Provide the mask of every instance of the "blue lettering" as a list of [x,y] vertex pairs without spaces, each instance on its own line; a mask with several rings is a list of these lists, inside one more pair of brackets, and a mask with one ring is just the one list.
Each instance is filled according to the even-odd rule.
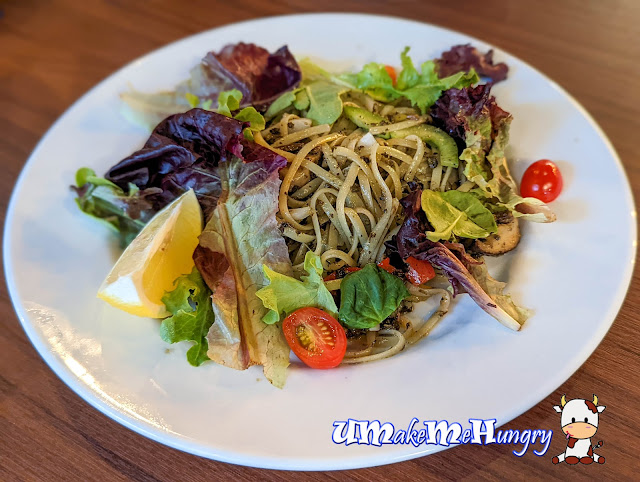
[[345,429],[347,426],[347,422],[343,421],[335,421],[333,424],[334,429],[332,435],[332,441],[336,444],[341,444],[346,442],[347,438],[347,434],[345,433]]
[[538,456],[542,456],[545,455],[549,447],[552,438],[553,432],[552,430],[546,431],[544,430],[540,430],[541,434],[540,439],[540,443],[545,445],[544,446],[544,450],[538,451],[534,450],[533,453]]
[[523,445],[523,449],[519,452],[513,451],[514,455],[521,457],[526,453],[530,444],[530,442],[531,430],[523,430],[520,434],[520,441]]
[[407,442],[412,444],[417,447],[419,444],[415,438],[416,434],[417,436],[417,431],[413,428],[418,421],[418,419],[414,417],[411,421],[408,427],[407,432],[408,439]]
[[370,444],[376,446],[381,446],[382,443],[390,443],[394,430],[393,424],[387,422],[381,425],[377,419],[373,421],[358,421],[359,430],[360,436],[358,442],[360,444]]
[[452,423],[450,426],[446,420],[442,420],[436,424],[436,421],[427,421],[423,422],[427,430],[427,444],[439,444],[447,447],[450,444],[460,444],[460,436],[462,432],[462,426],[458,423]]
[[406,432],[402,430],[398,430],[394,435],[392,440],[393,444],[404,444],[405,442],[405,438]]
[[483,442],[480,436],[484,435],[485,439],[484,444],[495,443],[494,433],[495,429],[496,419],[480,420],[482,419],[468,419],[472,426],[472,433],[471,444],[482,444]]
[[394,424],[387,422],[349,419],[345,421],[333,421],[332,443],[350,445],[355,444],[379,446],[386,444],[411,444],[417,447],[423,444],[437,444],[446,446],[463,443],[480,444],[522,444],[521,448],[512,451],[518,457],[523,457],[538,440],[541,446],[540,450],[533,449],[533,453],[537,456],[544,456],[549,449],[553,434],[553,430],[495,430],[497,419],[469,419],[472,428],[463,430],[459,423],[453,423],[449,424],[447,420],[436,421],[432,420],[422,422],[425,428],[418,429],[414,428],[419,421],[415,416],[410,422],[406,430],[395,430]]
[[359,434],[356,433],[358,428],[358,421],[353,419],[348,419],[348,424],[346,444],[347,446],[358,442]]
[[501,444],[507,444],[514,443],[514,444],[518,443],[519,436],[519,432],[516,430],[507,430],[505,431],[499,430],[496,435],[496,443]]

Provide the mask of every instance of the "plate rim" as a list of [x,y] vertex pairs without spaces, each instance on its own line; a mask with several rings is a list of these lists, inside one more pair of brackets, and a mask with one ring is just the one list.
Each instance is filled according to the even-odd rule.
[[[292,21],[297,17],[327,17],[334,16],[366,18],[410,23],[460,35],[472,42],[488,46],[497,52],[514,58],[543,78],[554,89],[567,98],[596,132],[612,157],[625,185],[625,199],[631,207],[630,218],[630,246],[625,270],[607,311],[606,319],[610,320],[599,328],[581,350],[553,376],[547,386],[555,386],[554,391],[567,380],[584,364],[597,348],[613,325],[628,293],[633,275],[637,252],[637,225],[636,206],[632,188],[624,166],[612,142],[590,113],[563,87],[548,76],[519,57],[488,42],[463,32],[431,23],[397,16],[365,13],[319,12],[315,13],[298,13],[260,17],[221,25],[180,38],[150,51],[132,60],[109,74],[90,88],[76,100],[51,124],[30,153],[14,185],[7,208],[3,231],[3,259],[5,280],[14,310],[29,340],[39,355],[60,380],[85,402],[116,422],[147,438],[175,449],[213,460],[257,468],[288,470],[316,470],[329,471],[371,467],[405,461],[438,452],[448,447],[438,446],[427,454],[418,452],[377,456],[361,455],[343,458],[315,458],[311,457],[291,459],[284,457],[245,455],[238,452],[215,449],[182,434],[161,429],[145,421],[141,421],[106,402],[63,363],[40,337],[25,308],[23,301],[19,298],[13,275],[13,263],[9,254],[12,247],[10,226],[13,222],[16,208],[17,196],[31,168],[32,162],[54,129],[86,99],[114,77],[132,66],[179,44],[220,29],[255,23],[283,20]],[[549,396],[548,388],[538,388],[530,398],[534,402],[515,409],[504,411],[506,415],[499,420],[499,427],[526,412]]]

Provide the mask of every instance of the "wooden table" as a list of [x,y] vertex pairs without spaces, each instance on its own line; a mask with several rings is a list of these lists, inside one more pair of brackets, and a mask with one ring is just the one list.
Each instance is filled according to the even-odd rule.
[[[625,165],[636,197],[640,197],[640,135],[640,0],[554,0],[522,1],[476,0],[400,2],[339,0],[320,2],[240,0],[217,2],[63,0],[59,1],[0,0],[0,201],[3,220],[11,189],[30,152],[54,120],[83,93],[107,75],[138,56],[187,35],[232,22],[264,16],[319,10],[332,11],[339,9],[404,16],[462,31],[505,49],[535,66],[567,89],[592,113],[614,144]],[[517,459],[509,446],[466,446],[391,466],[332,473],[288,473],[233,466],[182,453],[139,436],[94,410],[66,387],[41,360],[21,329],[4,285],[0,294],[0,480],[202,480],[349,479],[353,480],[470,478],[497,479],[588,477],[637,479],[640,449],[640,418],[637,411],[640,394],[640,338],[637,331],[640,308],[640,268],[636,268],[629,294],[609,334],[584,366],[544,401],[507,425],[507,429],[542,428],[558,430],[558,418],[551,408],[564,392],[573,397],[590,397],[594,391],[607,406],[597,437],[604,440],[605,466],[553,466],[549,458],[564,448],[563,440],[556,436],[546,457],[539,458],[530,453]],[[585,280],[585,297],[598,283],[596,272],[592,280]],[[616,256],[603,248],[592,256]]]

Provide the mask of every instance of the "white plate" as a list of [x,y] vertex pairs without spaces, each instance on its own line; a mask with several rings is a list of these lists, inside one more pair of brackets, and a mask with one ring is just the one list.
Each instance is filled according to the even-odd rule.
[[517,180],[530,162],[542,158],[557,159],[565,179],[565,192],[553,205],[559,220],[551,225],[527,225],[522,242],[501,274],[518,300],[537,312],[520,333],[511,332],[489,317],[464,295],[431,337],[393,359],[321,372],[294,366],[284,391],[270,386],[257,367],[241,372],[210,364],[195,369],[185,362],[186,344],[166,345],[158,335],[158,321],[125,315],[96,298],[95,293],[119,252],[106,230],[79,212],[69,188],[77,168],[88,165],[100,173],[142,145],[148,134],[126,122],[120,115],[118,96],[130,83],[144,91],[168,88],[187,76],[189,69],[208,51],[236,41],[255,42],[273,50],[286,43],[296,55],[327,59],[344,68],[354,68],[372,60],[398,65],[400,50],[407,44],[415,61],[431,59],[452,45],[469,42],[484,50],[491,46],[461,34],[417,22],[377,16],[325,14],[268,18],[223,27],[176,42],[129,64],[86,94],[59,119],[36,148],[18,180],[7,215],[4,243],[4,260],[9,289],[23,327],[46,362],[76,393],[107,415],[147,437],[188,452],[232,463],[283,469],[344,469],[390,463],[434,452],[442,447],[334,445],[331,440],[332,422],[350,418],[389,421],[402,428],[413,418],[465,422],[470,418],[496,418],[501,425],[530,408],[559,386],[587,359],[608,331],[624,298],[634,263],[636,234],[634,202],[621,164],[609,141],[586,111],[556,84],[520,60],[498,50],[494,56],[510,65],[509,79],[493,89],[502,107],[514,114],[511,155]]

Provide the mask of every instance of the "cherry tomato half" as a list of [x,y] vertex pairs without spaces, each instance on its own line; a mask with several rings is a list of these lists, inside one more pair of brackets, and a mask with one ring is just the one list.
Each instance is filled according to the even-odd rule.
[[521,194],[525,197],[533,197],[547,203],[551,202],[557,198],[563,189],[563,181],[561,173],[556,164],[549,160],[544,159],[533,163],[532,165],[528,167],[523,176],[521,184]]
[[420,285],[425,283],[435,277],[435,271],[433,267],[429,262],[417,259],[413,257],[409,257],[404,261],[409,265],[409,269],[406,275],[407,279],[414,285]]
[[282,326],[286,341],[298,358],[311,368],[322,369],[334,368],[340,364],[344,357],[347,346],[346,332],[336,319],[318,308],[300,308],[285,318]]
[[395,68],[391,66],[387,65],[385,65],[385,69],[391,78],[393,85],[395,86],[397,78],[397,76]]

